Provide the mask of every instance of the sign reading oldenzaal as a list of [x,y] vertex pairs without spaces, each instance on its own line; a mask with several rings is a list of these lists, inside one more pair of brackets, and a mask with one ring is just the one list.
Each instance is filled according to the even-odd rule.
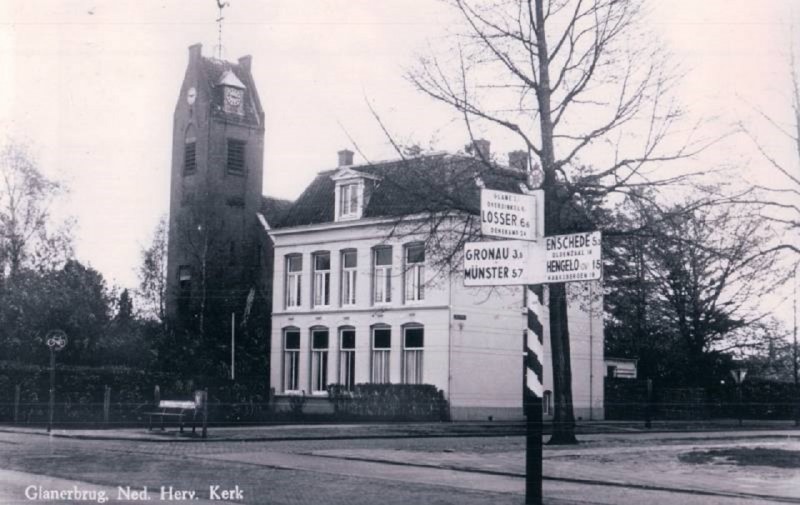
[[514,240],[466,243],[464,250],[464,286],[491,286],[537,284],[581,281],[599,279],[602,273],[601,250],[601,231],[545,237],[541,242]]

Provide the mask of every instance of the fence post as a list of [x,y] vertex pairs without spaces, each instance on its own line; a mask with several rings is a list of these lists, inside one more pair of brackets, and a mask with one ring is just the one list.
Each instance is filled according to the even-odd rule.
[[13,420],[15,424],[19,422],[19,412],[21,392],[21,387],[18,383],[16,386],[15,384],[14,399],[14,403]]
[[649,429],[652,425],[651,420],[652,416],[653,400],[653,388],[652,379],[648,378],[646,382],[646,395],[645,418],[645,427]]
[[206,387],[203,391],[203,396],[202,419],[203,423],[202,428],[202,438],[207,438],[207,430],[208,408],[208,390]]
[[156,406],[159,404],[160,400],[160,389],[159,385],[155,385],[154,390],[154,402]]
[[110,386],[106,385],[104,390],[103,413],[103,417],[104,423],[107,427],[110,417],[110,402],[111,390]]

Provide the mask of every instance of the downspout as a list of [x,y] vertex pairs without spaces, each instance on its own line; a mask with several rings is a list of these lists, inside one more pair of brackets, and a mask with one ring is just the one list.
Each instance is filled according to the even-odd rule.
[[593,315],[594,309],[593,288],[593,284],[590,280],[589,287],[589,342],[590,346],[589,353],[589,363],[590,367],[589,372],[589,420],[593,420],[593,409],[594,405],[593,400],[593,381],[594,383],[593,375],[593,359],[594,355],[593,344]]

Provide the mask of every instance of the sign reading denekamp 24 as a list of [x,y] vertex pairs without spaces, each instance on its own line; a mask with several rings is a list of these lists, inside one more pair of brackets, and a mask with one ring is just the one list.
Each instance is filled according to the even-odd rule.
[[491,286],[537,284],[580,281],[599,279],[602,271],[601,258],[601,232],[592,232],[546,237],[544,244],[520,240],[513,240],[467,243],[464,249],[464,286]]

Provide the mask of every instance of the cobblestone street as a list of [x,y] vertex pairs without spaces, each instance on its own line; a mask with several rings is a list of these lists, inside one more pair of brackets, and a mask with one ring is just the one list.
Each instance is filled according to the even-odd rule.
[[[142,430],[127,430],[128,438],[91,440],[0,431],[2,503],[27,503],[26,487],[33,485],[61,489],[76,485],[81,489],[105,489],[112,502],[119,501],[118,486],[142,489],[147,486],[151,501],[161,500],[161,486],[194,493],[198,502],[215,497],[210,488],[240,490],[238,503],[281,504],[333,503],[352,504],[391,503],[496,503],[521,504],[524,500],[524,438],[519,436],[378,438],[332,438],[348,428],[329,428],[332,439],[249,441],[154,441],[136,438]],[[680,455],[723,448],[757,448],[798,453],[800,432],[792,431],[755,431],[751,432],[595,434],[582,436],[578,446],[544,448],[545,503],[760,503],[777,502],[800,503],[797,467],[742,466],[721,460],[708,464],[688,462]],[[296,435],[304,431],[303,427],[283,429]],[[365,432],[365,427],[353,428],[352,436]],[[97,436],[109,437],[110,432],[97,431]]]

